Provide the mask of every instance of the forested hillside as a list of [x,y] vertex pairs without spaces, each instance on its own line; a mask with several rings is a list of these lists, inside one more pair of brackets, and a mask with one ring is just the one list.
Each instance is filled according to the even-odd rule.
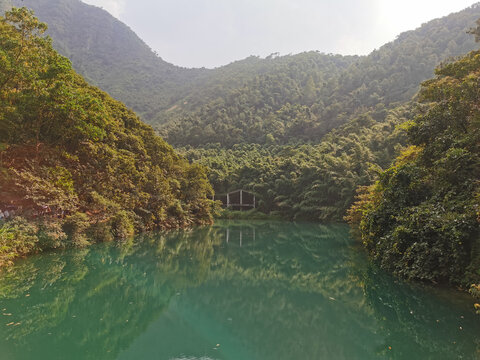
[[[480,16],[479,4],[400,35],[396,40],[363,57],[308,52],[287,56],[251,57],[217,69],[182,69],[161,60],[127,27],[102,10],[74,0],[26,0],[21,3],[35,8],[40,17],[52,23],[50,34],[57,49],[72,58],[74,68],[134,108],[186,157],[181,157],[130,110],[77,75],[68,59],[56,53],[49,38],[42,36],[47,28],[25,9],[11,11],[0,22],[0,208],[9,209],[16,217],[0,227],[0,265],[19,254],[71,245],[84,246],[88,238],[105,239],[125,237],[141,230],[211,222],[212,202],[206,198],[213,194],[203,166],[209,169],[209,180],[218,194],[241,188],[257,194],[259,211],[295,220],[340,221],[360,193],[347,218],[358,225],[364,244],[380,266],[402,277],[438,283],[445,282],[464,286],[480,282],[480,207],[480,123],[479,102],[480,52],[474,51],[462,57],[477,46],[468,31]],[[434,79],[425,82],[417,96],[421,82],[433,76],[436,65],[440,64]],[[473,34],[480,40],[480,25]],[[471,290],[478,295],[480,291],[477,285]]]
[[21,3],[33,7],[41,19],[51,24],[50,34],[58,50],[72,58],[74,67],[98,85],[140,112],[143,120],[152,124],[165,139],[176,146],[191,160],[206,165],[210,170],[209,178],[218,194],[241,187],[255,192],[260,200],[260,210],[290,218],[320,220],[341,220],[354,198],[356,187],[369,185],[380,171],[388,167],[406,143],[404,130],[396,127],[414,116],[416,105],[410,102],[417,92],[421,82],[433,76],[434,68],[440,63],[475,49],[474,39],[466,33],[480,15],[480,8],[478,4],[462,11],[427,23],[418,29],[401,34],[397,39],[366,56],[343,56],[313,52],[284,56],[272,55],[264,59],[253,56],[213,70],[185,70],[163,62],[130,30],[103,10],[82,3],[78,0],[25,0]]
[[129,236],[136,232],[149,229],[178,227],[211,222],[211,200],[206,200],[213,192],[203,169],[183,159],[148,126],[142,123],[134,113],[102,91],[90,85],[72,69],[70,61],[54,50],[49,39],[42,36],[46,28],[26,8],[12,10],[0,19],[0,202],[1,220],[6,216],[8,221],[0,223],[0,265],[19,255],[50,248],[87,245],[90,239],[103,240]]
[[116,99],[124,102],[141,115],[146,114],[159,107],[167,107],[171,102],[170,98],[178,93],[182,94],[183,87],[205,71],[201,69],[186,69],[175,66],[164,61],[158,56],[127,26],[112,16],[106,11],[100,8],[86,4],[78,0],[0,0],[5,8],[8,2],[20,8],[24,6],[34,10],[37,17],[49,25],[48,34],[53,38],[53,44],[57,51],[71,60],[76,71],[85,77],[88,81],[106,91]]
[[[365,57],[352,58],[310,53],[277,58],[272,64],[275,70],[267,74],[260,74],[247,81],[243,86],[230,90],[222,86],[222,82],[216,84],[218,91],[213,95],[210,88],[178,102],[175,107],[159,114],[155,122],[163,136],[174,145],[205,145],[211,143],[219,143],[226,148],[239,143],[282,144],[297,140],[318,142],[330,130],[347,122],[350,117],[382,103],[389,108],[396,103],[410,101],[419,89],[420,83],[432,76],[434,68],[440,63],[454,56],[458,56],[474,49],[474,40],[466,32],[480,16],[480,6],[476,5],[468,9],[428,23],[416,30],[401,34],[395,41],[384,46]],[[190,103],[198,104],[198,108],[193,108]]]
[[[158,127],[161,134],[175,145],[187,145],[198,146],[218,143],[223,147],[230,147],[235,144],[248,143],[265,144],[269,143],[284,144],[294,139],[309,140],[315,137],[319,138],[334,126],[319,121],[316,113],[323,107],[322,102],[330,93],[329,84],[334,83],[356,58],[321,54],[313,52],[296,55],[263,60],[261,62],[271,62],[269,72],[255,76],[240,87],[230,90],[223,85],[223,80],[216,84],[214,89],[207,88],[203,92],[195,93],[183,101],[184,105],[178,104],[157,117],[157,123],[163,123],[162,117],[169,119],[167,123]],[[203,99],[208,101],[209,97],[215,99],[202,106]],[[198,104],[197,108],[189,105]]]
[[233,189],[244,188],[255,192],[260,200],[258,206],[260,211],[291,219],[306,219],[316,221],[341,220],[346,211],[354,200],[357,186],[370,184],[377,176],[379,169],[387,167],[405,142],[405,131],[397,126],[412,116],[413,110],[409,105],[388,111],[382,107],[354,118],[345,125],[327,135],[321,143],[317,144],[308,143],[292,145],[276,145],[240,144],[228,149],[222,148],[218,145],[202,148],[185,148],[181,150],[188,159],[210,168],[210,180],[217,193],[225,193]]
[[[412,279],[466,285],[480,282],[480,114],[478,106],[480,99],[480,51],[475,51],[455,62],[438,67],[435,78],[424,83],[419,99],[427,106],[414,119],[407,123],[408,142],[410,146],[398,157],[393,165],[380,174],[379,181],[364,190],[358,201],[350,211],[351,221],[359,223],[363,241],[373,258],[384,268],[400,276]],[[480,27],[476,31],[478,39]]]
[[365,107],[408,101],[417,92],[421,82],[431,77],[435,66],[449,57],[461,55],[474,49],[474,40],[464,33],[480,15],[480,8],[476,6],[438,20],[434,20],[413,31],[402,34],[394,41],[364,57],[346,57],[313,52],[290,56],[280,56],[273,54],[265,59],[251,57],[214,70],[200,69],[183,69],[167,63],[157,56],[126,26],[103,10],[83,3],[79,0],[0,0],[0,4],[9,1],[18,6],[26,6],[34,9],[40,20],[48,23],[55,48],[72,60],[75,69],[93,83],[134,109],[146,122],[154,125],[168,141],[178,146],[201,145],[218,142],[227,147],[240,143],[285,143],[294,139],[319,141],[329,130],[347,122],[350,116],[364,111]]
[[[428,24],[418,30],[404,34],[397,40],[351,66],[341,75],[341,88],[353,88],[354,82],[367,89],[361,79],[368,79],[368,74],[381,74],[382,64],[384,77],[381,87],[376,79],[370,83],[384,89],[375,94],[384,93],[383,97],[370,102],[367,98],[357,100],[358,108],[353,107],[354,89],[337,110],[345,112],[334,117],[336,129],[328,131],[328,126],[334,126],[329,121],[323,122],[315,115],[315,110],[326,97],[318,96],[312,105],[299,105],[303,99],[298,94],[295,105],[287,104],[282,109],[268,115],[259,116],[256,122],[242,122],[237,119],[249,119],[241,111],[241,102],[252,87],[244,86],[244,93],[230,94],[235,111],[230,113],[222,100],[218,100],[217,105],[207,106],[201,116],[178,120],[176,124],[164,134],[175,143],[182,140],[197,147],[188,146],[183,150],[188,158],[206,165],[211,170],[210,179],[216,191],[222,193],[239,188],[248,189],[255,192],[260,199],[259,210],[288,218],[318,220],[340,220],[353,201],[357,187],[370,185],[381,171],[389,166],[406,144],[406,132],[401,124],[415,116],[422,106],[410,101],[409,97],[415,94],[418,80],[433,74],[434,61],[440,62],[440,57],[431,54],[431,63],[419,60],[436,46],[445,57],[453,54],[452,49],[460,50],[474,48],[474,38],[466,33],[468,28],[474,25],[480,9],[476,6],[462,12]],[[216,121],[215,113],[220,120],[212,127],[201,120]],[[407,91],[401,91],[405,81],[410,84]],[[262,107],[252,106],[253,111],[265,111]],[[260,97],[258,104],[268,101],[268,97]],[[450,34],[443,28],[448,25],[454,32]],[[303,54],[304,60],[316,54]],[[268,85],[262,84],[259,89],[268,89]],[[233,124],[241,124],[241,129],[236,129]],[[423,45],[408,49],[415,43]],[[416,52],[418,57],[407,55]],[[347,115],[349,107],[353,115]],[[201,144],[202,140],[213,144]],[[212,142],[209,136],[218,140]],[[310,74],[305,70],[305,78]]]

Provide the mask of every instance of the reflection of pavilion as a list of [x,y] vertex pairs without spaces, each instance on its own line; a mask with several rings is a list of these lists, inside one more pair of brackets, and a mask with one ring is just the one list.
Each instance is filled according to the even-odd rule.
[[250,231],[246,231],[243,227],[232,227],[234,228],[227,227],[225,236],[226,242],[227,244],[231,242],[233,243],[238,241],[240,247],[242,247],[244,243],[244,242],[248,242],[250,240],[256,241],[256,231],[255,227],[253,227],[247,226],[247,229],[248,227]]

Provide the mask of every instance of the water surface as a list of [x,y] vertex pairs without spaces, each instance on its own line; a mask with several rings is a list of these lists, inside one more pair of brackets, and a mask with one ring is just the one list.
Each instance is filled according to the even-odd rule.
[[290,360],[343,359],[480,359],[480,317],[474,314],[471,298],[461,293],[399,282],[369,265],[361,249],[350,237],[347,227],[275,222],[220,222],[214,226],[188,231],[178,231],[145,236],[123,244],[103,244],[86,249],[39,255],[19,262],[0,278],[0,359],[13,360],[34,359],[38,360],[115,359],[121,360],[162,359]]

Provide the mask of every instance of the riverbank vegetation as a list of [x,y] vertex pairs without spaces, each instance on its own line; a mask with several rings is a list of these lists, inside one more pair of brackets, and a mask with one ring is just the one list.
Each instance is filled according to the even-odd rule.
[[282,220],[281,216],[275,216],[271,214],[267,214],[256,209],[253,209],[245,211],[236,211],[229,209],[224,209],[215,217],[219,219],[232,220]]
[[0,223],[0,265],[17,256],[50,248],[87,245],[91,239],[110,240],[116,237],[124,238],[140,231],[210,223],[212,203],[207,197],[213,193],[203,167],[191,164],[180,156],[148,126],[142,123],[134,113],[99,89],[91,86],[80,76],[73,71],[70,61],[56,52],[52,47],[50,39],[42,36],[47,27],[36,19],[29,10],[23,8],[10,10],[0,21],[0,207],[8,216],[7,221]]
[[[358,221],[363,242],[374,260],[382,267],[401,277],[438,283],[446,282],[467,287],[480,281],[480,111],[478,107],[480,90],[480,51],[474,51],[457,61],[439,66],[435,78],[424,83],[419,98],[426,107],[420,114],[406,124],[409,146],[388,169],[380,173],[379,180],[373,185],[364,189],[358,201],[350,211],[350,219]],[[472,293],[478,294],[478,287],[472,287]]]

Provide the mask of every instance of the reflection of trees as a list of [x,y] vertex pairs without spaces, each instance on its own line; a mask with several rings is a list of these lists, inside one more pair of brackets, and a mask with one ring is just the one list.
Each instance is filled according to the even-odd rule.
[[[364,346],[372,341],[364,341],[367,336],[374,337],[375,321],[371,319],[369,308],[365,306],[362,288],[355,278],[352,269],[356,261],[355,256],[363,254],[352,250],[347,228],[343,226],[326,226],[307,224],[257,223],[254,243],[252,229],[237,222],[233,224],[222,223],[221,231],[226,238],[225,226],[230,227],[229,244],[217,250],[208,281],[200,287],[189,289],[186,301],[192,301],[184,308],[194,308],[193,314],[207,311],[208,315],[231,332],[231,338],[240,339],[254,350],[253,359],[345,359],[368,358],[368,349]],[[242,248],[239,252],[240,231],[242,235]],[[337,339],[349,339],[344,344]],[[195,319],[191,322],[201,322]]]
[[[265,281],[276,280],[281,288],[318,293],[325,296],[348,301],[352,296],[351,292],[362,290],[352,277],[354,256],[363,254],[352,251],[351,242],[348,235],[348,229],[344,226],[327,226],[307,224],[286,224],[276,223],[273,228],[271,223],[267,223],[262,227],[260,223],[255,230],[255,244],[252,238],[254,230],[247,227],[229,225],[230,233],[230,245],[218,250],[215,258],[216,266],[212,272],[211,276],[218,280],[234,281],[239,279],[250,284],[257,284]],[[238,251],[240,233],[242,234],[243,246],[242,251]]]
[[[237,223],[229,226],[229,244],[216,252],[208,281],[200,287],[188,290],[186,301],[192,301],[185,308],[194,307],[194,314],[205,312],[231,332],[231,336],[251,345],[257,359],[363,359],[381,358],[408,359],[441,359],[474,358],[480,326],[477,319],[470,314],[459,314],[465,307],[422,288],[397,283],[391,278],[373,273],[366,263],[363,255],[348,238],[347,228],[305,224],[285,225],[260,224],[256,227],[255,240],[250,228]],[[239,251],[240,230],[242,234],[242,251]],[[233,318],[232,325],[225,319]],[[447,291],[448,295],[459,296]]]
[[[0,278],[0,309],[13,315],[1,318],[6,323],[14,322],[10,327],[0,323],[0,338],[7,338],[5,345],[24,358],[37,354],[39,358],[64,359],[67,353],[69,359],[114,359],[124,350],[158,318],[179,291],[183,294],[175,299],[175,310],[191,324],[216,324],[232,343],[230,349],[243,349],[247,347],[251,359],[335,359],[410,358],[414,359],[474,358],[476,334],[480,333],[479,324],[468,314],[457,314],[452,309],[464,309],[448,300],[408,285],[398,284],[368,267],[362,253],[349,238],[347,227],[267,222],[221,222],[214,226],[187,231],[175,231],[141,238],[120,244],[106,244],[86,249],[43,255],[20,263]],[[224,352],[225,358],[239,358]]]
[[[395,281],[388,275],[370,266],[364,275],[364,284],[365,294],[369,304],[373,309],[381,327],[383,333],[387,334],[384,344],[381,348],[381,353],[388,354],[388,345],[395,351],[388,357],[393,359],[409,357],[415,359],[478,359],[480,324],[479,319],[463,306],[455,306],[451,291],[401,283]],[[463,299],[458,294],[454,294],[461,303],[464,299],[468,304],[469,298]]]
[[197,286],[206,276],[214,246],[218,240],[214,229],[205,228],[192,232],[172,232],[152,237],[147,237],[135,243],[113,244],[98,246],[93,249],[77,250],[61,254],[50,254],[28,260],[18,265],[0,279],[0,307],[11,313],[7,320],[16,323],[0,330],[9,343],[22,353],[30,354],[34,352],[48,359],[64,359],[67,353],[70,359],[114,359],[124,349],[160,315],[176,292],[189,286]]

